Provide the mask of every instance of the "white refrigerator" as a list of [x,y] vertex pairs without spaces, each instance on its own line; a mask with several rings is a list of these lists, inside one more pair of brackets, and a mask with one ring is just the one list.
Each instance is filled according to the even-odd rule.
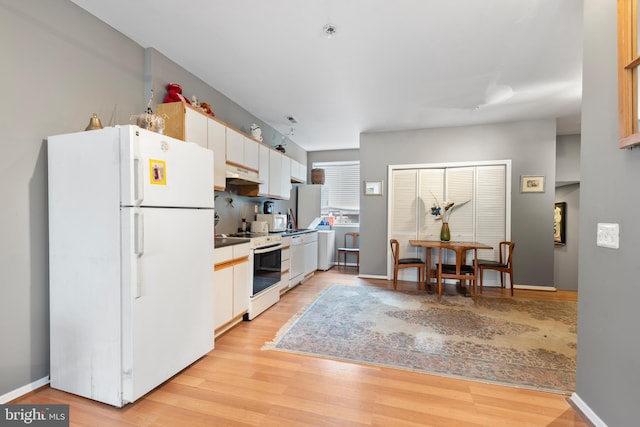
[[297,187],[297,227],[301,229],[308,228],[317,218],[321,218],[322,196],[322,190],[323,186],[319,184],[312,184],[308,185],[302,185]]
[[122,126],[48,137],[50,302],[50,381],[51,387],[119,407],[136,400],[213,349],[214,345],[214,254],[214,216],[213,151],[133,126]]

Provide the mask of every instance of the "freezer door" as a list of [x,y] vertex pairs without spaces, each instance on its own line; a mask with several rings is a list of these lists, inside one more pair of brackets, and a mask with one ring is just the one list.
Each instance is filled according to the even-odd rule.
[[194,143],[186,142],[133,126],[124,126],[120,128],[121,134],[121,206],[198,207],[213,208],[214,191],[213,174],[213,152]]
[[164,208],[123,208],[122,212],[124,252],[123,253],[123,394],[125,402],[132,402],[151,390],[214,348],[214,274],[214,219],[212,210]]

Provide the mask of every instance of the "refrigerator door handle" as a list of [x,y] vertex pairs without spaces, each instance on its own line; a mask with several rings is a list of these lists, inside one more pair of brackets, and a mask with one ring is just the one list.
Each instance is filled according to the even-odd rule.
[[134,173],[134,205],[140,205],[144,198],[143,167],[142,169],[140,160],[137,156],[133,161]]
[[144,253],[144,219],[142,211],[138,209],[134,209],[134,255],[136,255],[136,278],[135,293],[134,298],[140,298],[142,295],[142,280],[139,267],[140,263],[140,259]]

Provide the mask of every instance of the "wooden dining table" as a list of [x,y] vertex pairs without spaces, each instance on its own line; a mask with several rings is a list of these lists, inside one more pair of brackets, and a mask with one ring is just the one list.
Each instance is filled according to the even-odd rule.
[[[430,285],[432,277],[431,256],[432,249],[437,249],[438,253],[438,260],[436,264],[436,282],[438,289],[438,299],[441,300],[442,294],[442,283],[444,279],[455,279],[463,281],[470,281],[472,284],[474,301],[477,299],[477,286],[478,268],[477,264],[478,260],[477,251],[480,249],[494,249],[491,245],[484,244],[479,242],[455,241],[425,240],[409,240],[411,246],[425,248],[426,254],[426,286]],[[455,252],[456,258],[455,271],[452,273],[450,268],[444,272],[442,271],[443,263],[442,259],[444,250],[451,250]],[[473,262],[472,269],[465,267],[467,251],[473,251]]]

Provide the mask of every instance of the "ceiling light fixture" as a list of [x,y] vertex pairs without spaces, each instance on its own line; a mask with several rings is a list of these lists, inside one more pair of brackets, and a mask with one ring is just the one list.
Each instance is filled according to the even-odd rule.
[[323,32],[324,32],[328,39],[331,39],[333,35],[334,35],[337,33],[337,29],[334,25],[330,24],[326,24],[323,28]]
[[291,127],[288,133],[287,133],[282,136],[282,140],[280,144],[276,145],[274,148],[279,151],[283,153],[287,152],[285,151],[287,150],[283,147],[286,145],[286,139],[294,135],[294,129],[295,128]]

